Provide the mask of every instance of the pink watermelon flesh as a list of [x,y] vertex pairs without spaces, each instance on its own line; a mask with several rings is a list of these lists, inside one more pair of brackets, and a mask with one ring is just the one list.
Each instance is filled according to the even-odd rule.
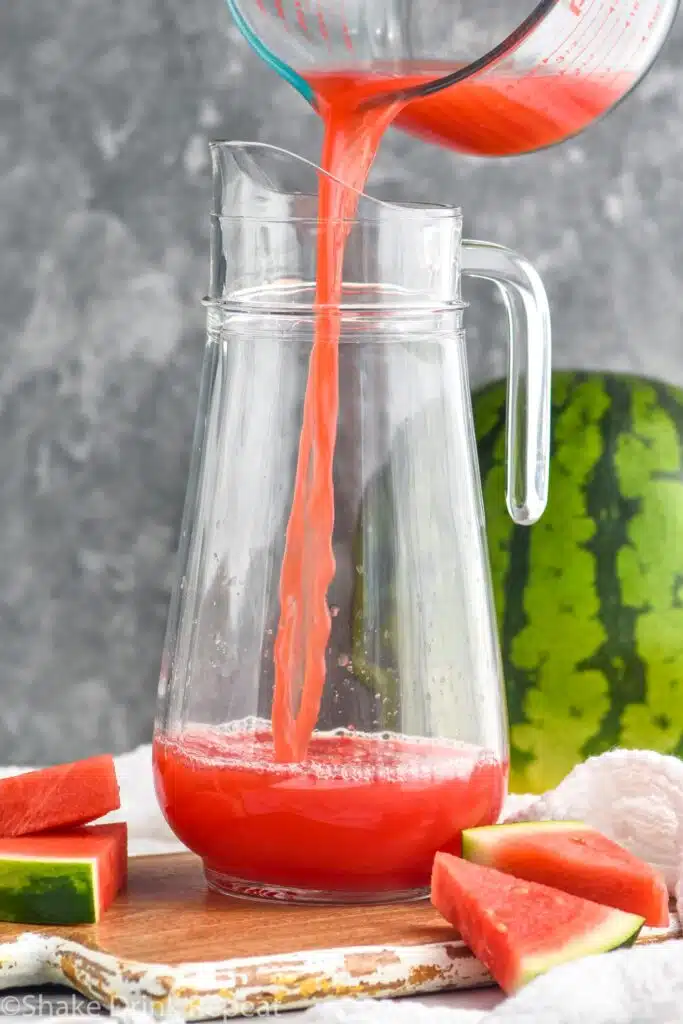
[[0,780],[0,837],[16,837],[54,829],[84,825],[120,807],[120,796],[113,757],[109,755],[101,755],[76,762],[32,771]]
[[653,927],[667,927],[669,923],[669,900],[666,882],[659,872],[596,830],[579,822],[537,822],[485,827],[464,831],[462,842],[462,854],[467,860],[493,867],[521,879],[541,883],[574,895],[644,917],[646,925]]
[[605,952],[633,942],[642,928],[644,918],[594,903],[540,884],[522,881],[495,869],[475,864],[445,853],[438,853],[433,864],[431,899],[434,906],[457,930],[465,943],[483,964],[505,993],[511,993],[554,966],[589,955]]

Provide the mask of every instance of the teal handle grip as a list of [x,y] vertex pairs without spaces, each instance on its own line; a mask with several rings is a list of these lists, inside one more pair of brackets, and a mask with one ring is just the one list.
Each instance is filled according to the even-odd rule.
[[238,28],[253,50],[285,80],[297,90],[312,106],[316,107],[315,96],[312,89],[305,79],[279,58],[260,40],[247,21],[239,8],[236,0],[226,0],[227,6]]

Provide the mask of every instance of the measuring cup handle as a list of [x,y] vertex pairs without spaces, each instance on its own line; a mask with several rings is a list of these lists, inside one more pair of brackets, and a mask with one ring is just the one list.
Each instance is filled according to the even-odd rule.
[[550,444],[551,333],[549,305],[545,289],[537,272],[522,256],[504,247],[485,242],[468,240],[462,242],[462,275],[493,281],[503,295],[509,322],[509,360],[506,419],[506,501],[509,514],[518,525],[530,525],[539,519],[547,505]]

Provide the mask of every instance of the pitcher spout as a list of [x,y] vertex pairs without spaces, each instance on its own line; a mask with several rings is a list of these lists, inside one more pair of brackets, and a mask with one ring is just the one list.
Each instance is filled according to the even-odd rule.
[[345,222],[344,279],[351,286],[362,283],[363,294],[353,287],[342,296],[342,305],[385,306],[388,301],[415,307],[461,306],[459,282],[462,217],[460,208],[412,203],[397,203],[350,188],[304,157],[266,143],[217,141],[211,144],[213,196],[209,301],[295,309],[309,306],[314,289],[321,225],[331,220],[322,216],[319,205],[322,179],[355,193],[354,218]]

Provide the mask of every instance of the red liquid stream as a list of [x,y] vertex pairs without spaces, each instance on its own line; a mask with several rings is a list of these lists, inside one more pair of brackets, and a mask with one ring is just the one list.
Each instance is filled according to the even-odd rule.
[[362,191],[384,132],[394,120],[399,127],[447,147],[480,155],[507,156],[541,148],[576,133],[609,108],[626,91],[626,76],[531,75],[517,79],[490,76],[466,80],[431,97],[389,107],[379,106],[360,112],[362,102],[373,95],[418,83],[425,76],[416,74],[390,78],[374,73],[323,71],[307,75],[317,94],[325,131],[321,165],[326,174],[320,176],[316,298],[318,313],[309,369],[295,484],[280,581],[280,620],[275,646],[275,680],[271,727],[277,762],[303,761],[318,718],[326,673],[325,659],[331,624],[326,594],[335,572],[332,539],[334,521],[333,462],[338,413],[338,349],[344,244],[356,210],[357,192]]
[[332,541],[334,518],[333,463],[338,413],[338,351],[344,244],[355,215],[358,200],[383,135],[396,111],[387,107],[359,114],[355,104],[347,106],[341,97],[324,110],[324,137],[321,167],[348,187],[344,187],[325,174],[319,178],[319,199],[316,298],[317,311],[314,341],[311,353],[294,490],[280,580],[280,621],[274,649],[275,669],[272,727],[276,761],[289,762],[303,760],[318,717],[326,673],[325,656],[332,623],[326,597],[335,569]]

